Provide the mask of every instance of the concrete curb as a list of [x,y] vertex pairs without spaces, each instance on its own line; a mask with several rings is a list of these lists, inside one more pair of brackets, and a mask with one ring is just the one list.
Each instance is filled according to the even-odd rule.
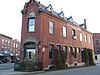
[[21,72],[15,71],[7,75],[29,75],[33,74],[44,73],[46,71],[41,71],[29,72]]

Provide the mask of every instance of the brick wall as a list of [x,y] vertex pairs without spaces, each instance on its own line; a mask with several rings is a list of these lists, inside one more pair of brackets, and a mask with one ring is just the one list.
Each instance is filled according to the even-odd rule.
[[[64,20],[64,19],[54,16],[52,13],[46,12],[44,11],[40,13],[39,13],[38,9],[39,11],[38,3],[36,2],[31,3],[33,2],[29,3],[28,2],[27,11],[26,9],[26,13],[27,14],[23,15],[22,22],[22,28],[21,43],[21,60],[23,57],[23,50],[24,52],[23,46],[26,40],[30,39],[31,38],[35,38],[39,40],[40,42],[40,48],[38,48],[39,52],[39,59],[41,62],[42,60],[44,64],[43,65],[44,67],[48,67],[49,63],[50,65],[49,52],[49,44],[53,44],[56,48],[57,45],[66,46],[68,47],[68,54],[69,54],[70,54],[69,47],[73,47],[80,48],[80,50],[83,48],[89,48],[93,50],[93,42],[91,43],[88,42],[90,36],[91,38],[91,42],[92,40],[92,36],[91,32],[90,32],[85,29],[80,28],[80,27],[73,24]],[[28,15],[30,11],[34,11],[36,16],[36,32],[29,33],[27,30],[27,27]],[[77,58],[75,58],[72,56],[68,55],[68,56],[67,63],[72,64],[76,61],[80,63],[82,61],[81,58],[81,53],[77,53]],[[54,33],[53,35],[49,33],[49,21],[53,21],[54,23]],[[67,27],[67,37],[63,37],[63,32],[62,27],[63,25]],[[76,40],[72,39],[72,30],[73,28],[76,32],[76,36],[77,38]],[[43,61],[42,59],[42,51],[43,47],[45,48],[44,59]],[[80,41],[80,32],[81,32],[83,36],[82,37],[82,41]],[[87,36],[87,41],[86,43],[84,37],[85,33]]]

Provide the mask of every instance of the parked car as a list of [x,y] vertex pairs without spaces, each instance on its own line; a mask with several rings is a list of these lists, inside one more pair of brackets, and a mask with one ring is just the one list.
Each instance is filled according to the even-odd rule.
[[1,60],[2,63],[6,63],[9,62],[9,59],[5,58]]
[[12,63],[18,63],[19,62],[19,58],[14,58],[16,59],[12,59],[11,62]]
[[11,63],[15,63],[15,60],[13,59],[12,58]]

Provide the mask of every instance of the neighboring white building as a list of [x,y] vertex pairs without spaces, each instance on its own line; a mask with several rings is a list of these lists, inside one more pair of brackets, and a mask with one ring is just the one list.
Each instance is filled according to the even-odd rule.
[[100,54],[95,54],[95,64],[98,66],[100,66]]

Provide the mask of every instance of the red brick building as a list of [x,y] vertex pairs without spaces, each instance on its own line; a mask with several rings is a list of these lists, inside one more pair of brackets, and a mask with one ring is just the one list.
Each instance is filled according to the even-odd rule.
[[100,33],[93,33],[93,42],[94,50],[94,54],[100,54]]
[[20,50],[20,42],[16,40],[14,40],[10,37],[2,34],[0,34],[0,60],[6,58],[8,58],[10,62],[10,59],[14,59],[14,58],[19,56]]
[[[67,54],[67,56],[66,65],[71,66],[77,65],[80,66],[85,64],[85,58],[83,53],[85,48],[91,50],[91,52],[93,51],[93,47],[92,36],[91,32],[87,31],[86,25],[86,21],[84,18],[84,24],[77,24],[75,21],[74,22],[72,17],[66,18],[64,15],[63,11],[62,11],[59,13],[55,12],[53,9],[51,4],[48,6],[46,6],[42,4],[41,3],[34,0],[30,0],[29,2],[25,3],[24,8],[22,11],[22,27],[21,44],[21,56],[20,54],[21,59],[26,59],[30,61],[34,61],[38,60],[38,61],[43,63],[43,67],[45,68],[49,68],[49,67],[54,64],[52,63],[54,59],[54,48],[57,47],[59,49],[66,50]],[[74,52],[76,56],[77,57],[75,57],[70,53]]]
[[100,65],[100,33],[93,33],[93,41],[94,51],[95,59],[95,63],[98,65]]

